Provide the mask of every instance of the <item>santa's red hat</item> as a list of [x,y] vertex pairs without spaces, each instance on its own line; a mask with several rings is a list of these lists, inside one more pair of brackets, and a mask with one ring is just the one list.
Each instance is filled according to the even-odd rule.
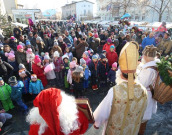
[[62,101],[61,91],[59,89],[53,88],[48,88],[50,89],[43,90],[36,98],[33,103],[35,107],[37,107],[39,108],[39,112],[40,114],[47,124],[52,134],[53,135],[60,135],[60,125],[59,116],[59,112],[57,108],[58,108]]

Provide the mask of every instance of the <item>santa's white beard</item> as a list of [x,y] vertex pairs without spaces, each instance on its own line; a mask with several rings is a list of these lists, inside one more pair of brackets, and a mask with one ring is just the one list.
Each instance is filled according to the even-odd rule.
[[[78,124],[79,124],[77,120],[78,119],[78,115],[77,105],[76,105],[74,97],[68,95],[63,92],[61,92],[62,97],[62,101],[59,107],[57,108],[59,112],[59,119],[60,123],[61,131],[62,132],[66,135],[70,134],[71,133],[79,128]],[[26,119],[28,123],[32,124],[36,124],[40,125],[40,127],[38,133],[40,135],[42,135],[45,131],[48,126],[47,125],[45,121],[41,116],[39,113],[39,111],[38,107],[35,107],[31,109],[29,114],[28,115]]]

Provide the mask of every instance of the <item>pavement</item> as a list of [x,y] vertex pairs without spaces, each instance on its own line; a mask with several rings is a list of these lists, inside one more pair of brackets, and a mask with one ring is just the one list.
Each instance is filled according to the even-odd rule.
[[[163,105],[159,104],[158,105],[158,110],[157,112],[149,122],[148,122],[146,130],[145,135],[172,135],[172,102],[170,102]],[[16,107],[16,108],[9,112],[10,113],[14,116],[13,117],[10,121],[9,119],[6,124],[2,127],[2,132],[1,130],[0,135],[28,135],[29,127],[28,123],[26,121],[26,114],[24,114],[20,111],[18,107]],[[107,93],[107,92],[109,88],[101,88],[100,90],[96,91],[90,90],[92,89],[87,90],[87,91],[84,96],[88,98],[89,98],[92,109],[94,111],[98,105],[103,99]],[[102,133],[102,127],[98,130],[94,129],[92,125],[89,125],[89,128],[85,135],[101,135]],[[32,108],[33,106],[32,101],[27,103],[26,103],[29,108]]]

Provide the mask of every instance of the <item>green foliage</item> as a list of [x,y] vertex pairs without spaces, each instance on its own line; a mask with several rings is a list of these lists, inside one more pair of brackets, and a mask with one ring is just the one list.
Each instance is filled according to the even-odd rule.
[[169,73],[168,70],[171,71],[172,71],[172,57],[170,56],[171,57],[166,58],[168,57],[165,58],[165,57],[162,58],[160,63],[157,63],[158,67],[159,73],[163,82],[167,85],[171,85],[172,83],[172,78]]
[[11,23],[11,22],[8,21],[6,15],[1,15],[0,13],[0,27],[3,31],[3,35],[9,37],[13,35],[13,28],[14,28]]

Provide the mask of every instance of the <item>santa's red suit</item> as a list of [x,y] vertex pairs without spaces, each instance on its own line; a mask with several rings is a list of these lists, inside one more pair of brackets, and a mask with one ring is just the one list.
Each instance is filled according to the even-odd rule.
[[32,109],[27,117],[27,121],[31,124],[30,128],[29,135],[77,135],[84,134],[88,128],[88,120],[86,116],[80,111],[78,111],[74,98],[55,88],[50,88],[45,90],[44,90],[38,95],[34,101],[34,106],[36,106]]

